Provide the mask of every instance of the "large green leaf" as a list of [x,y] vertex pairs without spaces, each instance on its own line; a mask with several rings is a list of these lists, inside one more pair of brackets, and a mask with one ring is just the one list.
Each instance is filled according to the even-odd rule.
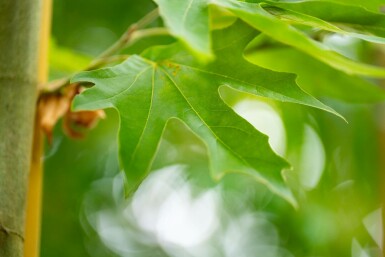
[[141,56],[133,56],[120,65],[99,70],[80,73],[73,78],[73,82],[88,81],[96,85],[85,91],[74,99],[75,110],[86,110],[112,107],[118,110],[121,122],[119,137],[121,161],[131,187],[135,187],[148,172],[157,150],[160,139],[167,122],[172,119],[177,119],[183,122],[206,143],[213,177],[218,179],[228,172],[235,172],[249,175],[268,186],[271,190],[293,202],[290,192],[285,186],[284,180],[281,175],[282,170],[290,166],[273,152],[268,143],[268,138],[239,116],[221,100],[219,92],[220,86],[226,86],[249,93],[286,102],[300,103],[333,112],[334,111],[302,91],[295,83],[295,76],[291,74],[273,72],[253,65],[243,59],[242,50],[255,35],[255,31],[249,26],[237,24],[225,30],[216,31],[215,36],[214,47],[217,58],[215,62],[205,65],[201,64],[178,44],[169,46],[152,48]]
[[158,4],[160,13],[166,25],[170,30],[172,34],[176,37],[195,53],[209,58],[212,57],[211,44],[209,28],[209,12],[207,2],[207,0],[153,0]]
[[385,77],[385,69],[356,62],[328,49],[328,47],[312,39],[305,34],[294,27],[276,17],[262,8],[261,4],[250,3],[246,2],[241,2],[233,0],[212,0],[214,4],[218,5],[230,10],[240,18],[255,28],[276,40],[300,50],[322,61],[335,68],[350,74],[354,74],[375,77]]

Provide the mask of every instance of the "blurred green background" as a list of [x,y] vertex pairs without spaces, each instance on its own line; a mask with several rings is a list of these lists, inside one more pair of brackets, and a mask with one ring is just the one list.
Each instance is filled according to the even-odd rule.
[[[299,202],[299,208],[295,209],[262,186],[239,176],[231,175],[216,184],[209,176],[204,145],[181,124],[174,122],[169,125],[153,167],[154,172],[132,198],[125,200],[119,170],[116,138],[118,119],[114,110],[108,110],[106,119],[100,121],[97,127],[80,140],[69,139],[63,134],[60,123],[55,127],[53,145],[47,145],[45,154],[44,197],[41,256],[139,256],[195,256],[204,257],[227,256],[235,257],[272,256],[323,257],[344,256],[363,257],[382,256],[379,249],[382,243],[381,198],[384,142],[384,105],[369,103],[376,100],[375,82],[342,74],[307,56],[274,43],[266,50],[253,52],[247,57],[254,63],[271,69],[297,73],[300,86],[337,110],[347,119],[348,124],[330,114],[297,105],[271,102],[234,92],[223,92],[226,101],[261,131],[271,136],[270,142],[275,150],[289,160],[294,168],[285,173]],[[152,1],[114,0],[55,0],[54,4],[50,58],[50,78],[55,79],[84,68],[87,63],[118,39],[127,27],[155,7]],[[367,62],[376,62],[379,50],[357,40],[328,38],[330,44],[345,54]],[[138,53],[150,43],[139,42],[126,52]],[[373,87],[364,102],[360,102],[360,88]],[[173,40],[168,38],[159,38],[157,42],[166,43]],[[278,62],[270,61],[280,56],[287,56]],[[332,100],[335,96],[341,100]]]

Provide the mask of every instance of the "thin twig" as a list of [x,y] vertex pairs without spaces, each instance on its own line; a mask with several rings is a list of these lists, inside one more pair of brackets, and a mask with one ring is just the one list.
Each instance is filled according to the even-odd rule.
[[[126,55],[114,56],[116,53],[140,39],[146,37],[162,35],[168,34],[166,28],[160,28],[142,29],[152,23],[156,19],[160,16],[157,8],[150,12],[137,22],[131,25],[121,37],[111,46],[103,52],[83,70],[85,71],[92,70],[100,67],[104,65],[109,63],[118,61],[127,56]],[[60,79],[53,81],[49,83],[43,88],[43,92],[54,92],[59,90],[70,83],[70,77],[65,77]]]
[[130,41],[127,42],[126,45],[123,46],[122,49],[126,48],[134,44],[139,40],[148,37],[161,36],[170,35],[169,29],[161,27],[156,27],[154,28],[150,28],[146,29],[138,30],[133,33],[132,34]]
[[[120,38],[120,39],[102,53],[96,58],[96,60],[111,56],[123,48],[131,39],[134,32],[143,28],[152,23],[159,15],[158,9],[156,8],[145,16],[140,20],[136,23],[132,24]],[[93,63],[91,63],[92,67]]]
[[[164,28],[160,28],[156,27],[158,28],[140,29],[142,30],[133,31],[133,32],[128,35],[130,35],[129,39],[125,41],[123,39],[121,44],[120,42],[118,47],[117,45],[116,47],[116,43],[111,47],[108,49],[92,62],[91,63],[85,70],[92,70],[98,68],[114,61],[114,59],[112,55],[113,54],[130,46],[137,42],[139,40],[148,37],[167,35],[169,35],[168,29]],[[117,61],[119,60],[119,56],[123,57],[125,56],[123,55],[122,55],[115,56]]]
[[[125,60],[131,55],[117,55],[113,56],[110,56],[103,59],[97,59],[91,64],[81,71],[88,71],[92,70],[97,69],[108,64],[116,62],[120,62]],[[44,91],[41,93],[50,93],[55,92],[59,90],[70,83],[71,76],[67,76],[62,78],[54,80],[47,84],[46,85],[43,89]]]
[[115,55],[113,56],[107,56],[104,58],[100,59],[96,59],[95,62],[92,63],[84,69],[84,71],[88,71],[92,70],[97,69],[108,64],[116,62],[120,62],[126,60],[131,55]]

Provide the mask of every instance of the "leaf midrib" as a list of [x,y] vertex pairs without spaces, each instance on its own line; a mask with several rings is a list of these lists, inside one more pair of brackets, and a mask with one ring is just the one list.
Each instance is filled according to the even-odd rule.
[[194,1],[195,0],[190,0],[186,9],[182,17],[182,25],[185,29],[186,25],[186,22],[189,11],[191,9],[192,5],[192,4]]
[[[263,177],[260,172],[255,168],[250,163],[237,153],[232,150],[232,148],[222,141],[206,122],[204,120],[195,109],[191,103],[189,101],[184,95],[182,91],[178,86],[176,82],[175,82],[170,74],[163,68],[162,69],[159,65],[159,69],[163,71],[163,72],[170,80],[174,85],[175,87],[179,92],[190,107],[199,118],[203,124],[207,127],[219,142],[226,147],[229,151],[230,152],[238,158],[246,165],[253,168],[255,170]],[[268,163],[274,165],[272,166],[276,166],[276,163],[263,159],[256,157],[252,157],[255,159],[263,161],[264,163]],[[261,135],[262,135],[266,137],[267,136],[261,133]]]
[[[253,84],[249,82],[239,79],[214,72],[203,70],[192,66],[176,63],[170,62],[176,65],[182,66],[199,72],[224,78],[230,80],[231,80],[251,86],[253,89],[258,90],[257,87],[262,88],[271,92],[277,96],[278,96],[284,99],[286,98],[291,100],[291,101],[299,103],[300,101],[291,97],[289,97],[285,95],[283,95],[276,91],[271,90],[265,87]],[[302,102],[300,103],[311,107],[315,107],[315,105],[304,103]],[[260,96],[265,97],[270,97],[264,95],[260,94]],[[238,90],[240,89],[236,88],[229,86],[232,88]],[[224,83],[224,85],[230,86],[228,84]],[[327,109],[321,108],[325,111]],[[245,92],[247,91],[241,90]],[[282,101],[284,100],[279,100]],[[316,107],[319,108],[321,107]]]
[[[126,92],[136,83],[140,76],[144,73],[149,69],[152,67],[150,66],[151,67],[147,67],[141,71],[137,74],[136,75],[133,81],[128,87],[116,94],[115,94],[112,96],[105,98],[92,102],[92,104],[96,104],[101,102],[110,101],[113,105],[113,100],[119,96]],[[110,76],[109,78],[106,79],[110,79]],[[119,76],[114,77],[115,78]]]
[[141,142],[149,121],[152,110],[153,100],[154,96],[155,78],[155,68],[153,68],[152,77],[151,82],[152,80],[151,87],[151,96],[150,105],[146,120],[145,124],[139,139],[135,147],[130,160],[129,165],[130,167],[132,163],[138,149]]

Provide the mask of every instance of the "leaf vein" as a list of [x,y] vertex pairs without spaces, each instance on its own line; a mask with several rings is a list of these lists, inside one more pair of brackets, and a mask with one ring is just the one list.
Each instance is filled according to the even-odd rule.
[[[227,76],[223,74],[213,72],[200,69],[192,66],[181,64],[176,64],[190,69],[195,70],[199,72],[208,74],[216,76],[225,78],[226,79],[236,81],[241,83],[246,84],[250,86],[255,89],[257,89],[257,87],[263,88],[283,98],[290,98],[292,101],[297,102],[296,99],[292,99],[292,98],[282,94],[276,91],[273,91],[267,88],[261,86],[255,85],[249,82],[239,79]],[[267,96],[260,94],[260,96],[269,97]],[[279,100],[283,102],[285,101],[281,100]]]
[[151,94],[150,105],[149,109],[145,124],[139,139],[137,143],[131,156],[131,159],[129,165],[130,167],[138,150],[140,144],[143,139],[143,137],[149,121],[152,108],[154,95],[155,84],[154,80],[155,74],[155,70],[154,68],[152,73]]
[[182,26],[185,27],[188,14],[188,13],[191,8],[194,1],[195,0],[190,0],[186,9],[183,15],[182,20]]
[[[212,127],[208,125],[195,109],[191,103],[189,101],[184,95],[180,88],[179,88],[177,84],[166,70],[162,68],[161,68],[166,75],[174,85],[194,112],[205,126],[209,129],[216,139],[218,141],[223,145],[238,158],[245,164],[251,167],[253,167],[251,164],[240,155],[237,153],[233,151],[233,149],[220,139],[217,135],[212,129]],[[263,161],[268,162],[270,161],[263,160]],[[258,159],[260,158],[255,158]]]
[[133,82],[126,88],[122,91],[117,94],[111,96],[106,98],[101,99],[97,101],[94,101],[93,104],[106,101],[115,99],[116,98],[124,93],[130,89],[136,82],[139,77],[151,67],[148,67],[136,75]]

